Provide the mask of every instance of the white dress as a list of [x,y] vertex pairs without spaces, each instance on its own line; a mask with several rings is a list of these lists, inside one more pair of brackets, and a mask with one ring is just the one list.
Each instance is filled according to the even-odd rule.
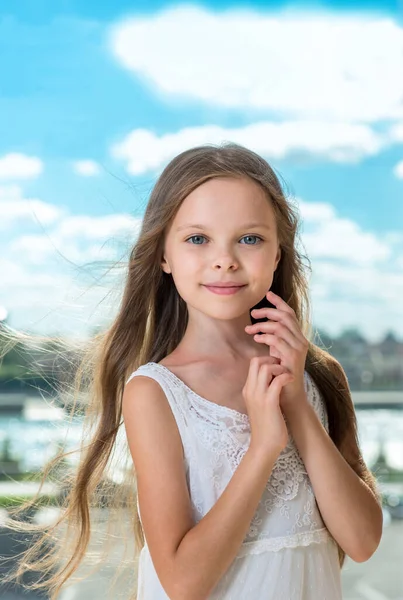
[[[288,444],[278,457],[249,528],[236,557],[211,592],[208,600],[338,600],[342,599],[341,574],[336,543],[322,520],[305,466],[290,433]],[[181,437],[185,455],[184,464],[195,524],[210,510],[226,487],[249,446],[250,440],[250,428],[248,416],[233,409],[219,405],[198,395],[170,370],[159,363],[150,362],[141,366],[128,378],[127,383],[136,375],[148,376],[157,381],[164,391],[176,421]],[[156,573],[148,547],[146,542],[140,554],[139,564],[137,600],[169,600]],[[306,370],[304,380],[308,399],[328,432],[328,422],[325,405],[317,387]]]

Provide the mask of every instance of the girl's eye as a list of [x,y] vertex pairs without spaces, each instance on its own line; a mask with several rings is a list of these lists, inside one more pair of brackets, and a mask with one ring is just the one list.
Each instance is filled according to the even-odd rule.
[[[263,241],[261,237],[260,236],[252,235],[247,235],[240,239],[249,238],[255,238],[261,241]],[[197,238],[202,238],[206,239],[205,236],[199,235],[195,235],[190,237],[186,240],[185,241],[187,242],[192,239]],[[256,244],[245,244],[248,245],[258,245]],[[193,245],[202,245],[200,244],[190,244]]]

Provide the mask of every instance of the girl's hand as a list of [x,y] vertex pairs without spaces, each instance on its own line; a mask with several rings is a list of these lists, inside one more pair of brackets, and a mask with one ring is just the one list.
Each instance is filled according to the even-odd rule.
[[[280,404],[282,408],[294,407],[301,403],[308,400],[305,392],[304,377],[305,364],[309,343],[302,333],[294,311],[286,302],[270,290],[266,295],[267,299],[277,308],[262,308],[253,310],[251,314],[255,318],[267,317],[271,321],[265,322],[259,322],[245,327],[246,333],[254,334],[254,339],[259,343],[266,343],[270,348],[270,356],[278,358],[279,364],[286,368],[293,376],[293,381],[287,383],[281,391]],[[256,334],[261,331],[261,335]]]
[[250,446],[255,448],[266,456],[274,453],[279,455],[288,443],[289,433],[279,403],[280,391],[286,383],[292,381],[292,375],[282,366],[276,363],[274,358],[265,356],[251,358],[247,379],[242,390],[242,394],[247,408],[251,431]]

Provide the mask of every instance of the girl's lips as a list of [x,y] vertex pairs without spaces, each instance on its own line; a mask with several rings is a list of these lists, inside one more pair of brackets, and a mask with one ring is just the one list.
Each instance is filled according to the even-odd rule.
[[239,291],[245,287],[247,286],[243,285],[241,286],[226,287],[208,286],[203,286],[205,287],[212,292],[221,295],[231,295],[238,292]]

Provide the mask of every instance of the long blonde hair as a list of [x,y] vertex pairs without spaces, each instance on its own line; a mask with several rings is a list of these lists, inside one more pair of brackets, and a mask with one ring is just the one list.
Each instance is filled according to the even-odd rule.
[[[188,319],[187,305],[178,294],[172,278],[160,268],[165,233],[184,199],[198,186],[214,177],[246,177],[259,184],[274,209],[281,255],[271,289],[288,303],[295,312],[302,331],[310,343],[305,367],[317,385],[325,401],[328,415],[330,436],[341,453],[349,457],[350,465],[380,499],[375,478],[365,465],[360,452],[351,460],[351,448],[358,448],[357,423],[348,382],[340,365],[327,351],[314,343],[310,314],[308,280],[303,259],[311,271],[309,260],[296,249],[299,219],[296,207],[288,200],[274,171],[264,159],[254,152],[237,144],[227,143],[220,145],[205,145],[186,150],[174,158],[165,168],[154,186],[146,208],[140,232],[130,254],[123,295],[116,316],[108,329],[94,336],[83,351],[81,362],[75,373],[73,398],[86,397],[84,424],[79,464],[76,469],[58,476],[67,491],[64,500],[60,500],[60,515],[51,526],[22,522],[14,518],[19,512],[38,505],[38,497],[13,510],[7,526],[10,530],[34,533],[39,537],[22,555],[15,570],[8,576],[19,580],[26,570],[40,571],[45,577],[29,586],[34,589],[45,588],[49,590],[51,600],[55,600],[61,588],[75,573],[86,555],[94,522],[93,509],[100,507],[108,510],[109,534],[104,538],[110,543],[112,537],[123,539],[128,535],[135,543],[134,555],[121,561],[121,569],[127,566],[132,572],[137,568],[139,552],[144,544],[144,538],[137,510],[136,478],[126,441],[117,457],[117,437],[122,425],[122,397],[126,378],[141,365],[149,361],[158,362],[174,350],[184,335]],[[107,477],[107,468],[113,458],[124,467],[124,479],[118,484]],[[43,468],[42,484],[49,478],[49,472],[57,473],[56,465],[68,455],[63,452]],[[340,567],[344,565],[345,554],[339,546]],[[264,297],[255,307],[271,306]],[[52,548],[44,550],[49,542],[56,542]],[[134,581],[131,598],[136,598]],[[79,409],[74,402],[72,414]]]

